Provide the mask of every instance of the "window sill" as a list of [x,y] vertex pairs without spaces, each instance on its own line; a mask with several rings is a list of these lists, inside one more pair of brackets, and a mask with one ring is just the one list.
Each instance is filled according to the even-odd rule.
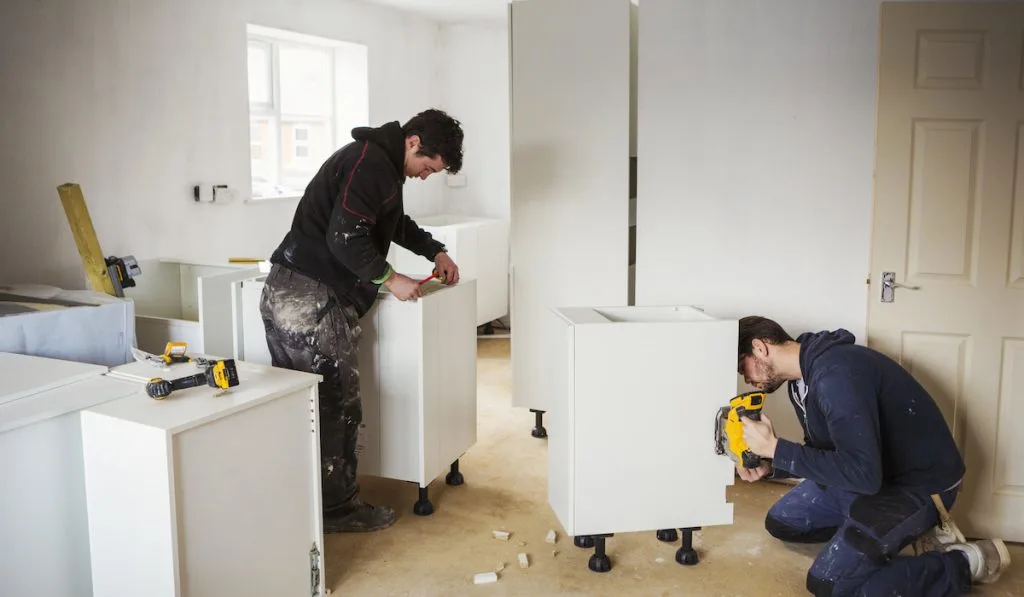
[[245,200],[244,203],[249,204],[256,204],[273,203],[285,201],[296,201],[302,198],[302,194],[297,194],[295,195],[285,195],[255,198],[251,197]]

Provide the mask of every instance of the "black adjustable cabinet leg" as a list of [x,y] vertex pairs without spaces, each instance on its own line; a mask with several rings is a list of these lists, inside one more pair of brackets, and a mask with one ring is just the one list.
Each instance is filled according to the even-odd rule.
[[682,546],[676,551],[676,560],[679,564],[689,566],[696,565],[699,560],[697,552],[693,549],[692,542],[692,535],[695,530],[701,530],[697,527],[695,528],[684,528],[679,530],[682,532]]
[[546,411],[531,409],[529,410],[535,414],[535,426],[530,434],[535,438],[547,438],[547,432],[543,425],[543,415]]
[[419,487],[419,499],[415,504],[413,510],[416,515],[423,516],[431,515],[434,511],[434,507],[428,498],[428,487]]
[[574,536],[574,546],[581,548],[591,548],[595,546],[594,537],[586,535]]
[[612,566],[610,558],[605,554],[605,544],[606,538],[613,535],[597,535],[593,537],[595,544],[595,552],[590,558],[588,562],[588,566],[591,571],[598,572],[607,572],[611,570]]
[[657,539],[663,542],[672,543],[678,540],[678,534],[676,529],[661,529],[656,532]]
[[464,484],[464,478],[459,469],[459,461],[457,458],[451,465],[450,471],[446,476],[446,484],[454,486],[458,486]]

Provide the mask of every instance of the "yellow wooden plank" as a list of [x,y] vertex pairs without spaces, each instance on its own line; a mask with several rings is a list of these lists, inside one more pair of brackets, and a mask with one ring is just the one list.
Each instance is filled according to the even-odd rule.
[[109,276],[102,251],[89,214],[81,188],[78,184],[68,183],[56,187],[62,203],[81,258],[86,275],[92,290],[116,296],[113,284]]

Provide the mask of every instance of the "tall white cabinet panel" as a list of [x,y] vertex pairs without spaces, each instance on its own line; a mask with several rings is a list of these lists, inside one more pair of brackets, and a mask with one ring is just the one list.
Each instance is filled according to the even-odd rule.
[[[449,214],[416,218],[416,222],[436,239],[446,245],[449,255],[460,268],[460,278],[477,280],[477,325],[484,325],[508,314],[509,244],[509,226],[506,220]],[[429,276],[434,266],[431,262],[393,243],[388,258],[399,273],[424,277]]]
[[[511,203],[512,333],[513,405],[546,412],[552,402],[553,349],[559,338],[549,322],[551,308],[600,304],[626,306],[628,299],[628,215],[630,150],[631,0],[527,0],[510,3]],[[534,435],[544,436],[539,413]]]
[[590,568],[611,566],[604,552],[604,537],[615,533],[658,531],[675,537],[675,529],[684,529],[684,545],[677,556],[681,562],[696,557],[689,542],[694,528],[733,523],[733,506],[726,501],[726,488],[734,483],[734,463],[712,449],[717,410],[735,395],[737,320],[717,320],[692,307],[632,307],[580,308],[556,309],[547,322],[557,340],[552,350],[553,374],[557,388],[549,414],[549,503],[566,533],[576,537],[577,545],[599,547]]
[[133,384],[103,377],[106,367],[0,352],[0,523],[0,596],[45,595],[55,597],[86,597],[92,595],[87,514],[79,410],[132,394],[138,388]]
[[360,473],[417,483],[420,489],[418,502],[414,506],[415,514],[428,515],[434,511],[427,488],[432,481],[447,470],[446,483],[459,486],[463,480],[457,461],[476,441],[477,416],[476,335],[475,328],[476,282],[470,279],[451,287],[432,282],[425,285],[425,296],[414,302],[403,302],[384,291],[364,320],[359,349],[360,377],[363,406],[363,418],[358,445]]
[[108,376],[134,381],[135,394],[82,411],[82,432],[94,591],[96,596],[144,594],[155,597],[323,595],[323,555],[317,376],[238,361],[240,385],[226,393],[207,386],[179,391],[160,401],[149,398],[144,391],[144,381],[155,375],[170,379],[196,373],[193,364],[182,364],[163,369],[139,361],[113,370]]

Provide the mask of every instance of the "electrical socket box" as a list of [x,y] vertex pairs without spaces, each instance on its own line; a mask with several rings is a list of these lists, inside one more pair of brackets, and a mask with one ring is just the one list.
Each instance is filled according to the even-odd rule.
[[225,203],[230,201],[233,197],[233,192],[227,185],[221,184],[201,184],[192,186],[192,197],[195,202],[212,203]]

